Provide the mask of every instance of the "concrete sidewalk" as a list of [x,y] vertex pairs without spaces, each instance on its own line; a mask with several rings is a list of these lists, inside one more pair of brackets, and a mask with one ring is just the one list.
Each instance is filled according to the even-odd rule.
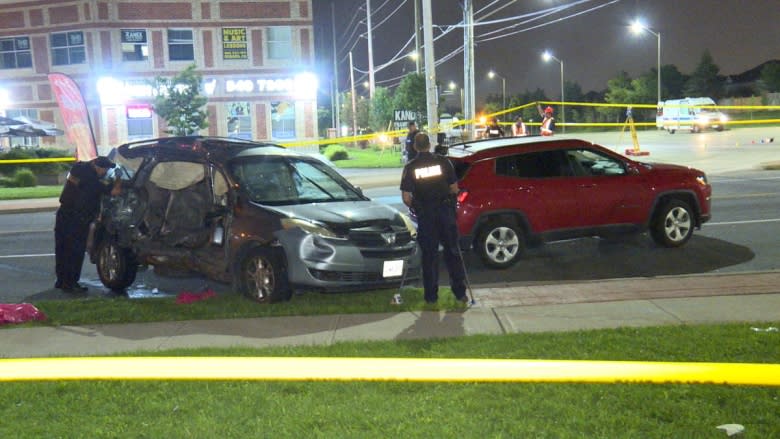
[[435,338],[482,334],[499,334],[608,328],[731,322],[768,322],[764,327],[780,323],[780,270],[772,272],[623,279],[566,284],[474,289],[477,305],[464,311],[442,312],[431,311],[370,314],[308,316],[76,326],[0,329],[1,344],[0,357],[10,358],[31,357],[101,355],[182,348],[227,347],[263,347],[289,345],[330,345],[338,342]]

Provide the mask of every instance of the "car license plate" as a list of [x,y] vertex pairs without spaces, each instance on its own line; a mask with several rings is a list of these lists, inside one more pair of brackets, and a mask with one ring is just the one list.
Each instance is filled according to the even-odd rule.
[[389,261],[384,261],[383,266],[383,277],[387,278],[390,277],[397,277],[403,275],[403,266],[404,260],[391,260]]

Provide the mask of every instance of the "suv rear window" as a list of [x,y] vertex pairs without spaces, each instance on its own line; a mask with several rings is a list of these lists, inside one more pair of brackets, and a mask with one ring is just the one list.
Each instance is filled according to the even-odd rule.
[[504,176],[526,178],[543,178],[558,177],[570,174],[563,169],[569,165],[561,151],[543,151],[541,152],[533,152],[501,157],[496,158],[496,174]]

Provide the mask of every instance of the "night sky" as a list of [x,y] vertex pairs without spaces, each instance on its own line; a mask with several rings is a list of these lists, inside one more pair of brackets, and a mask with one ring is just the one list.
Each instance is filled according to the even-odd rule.
[[[599,9],[510,36],[477,44],[475,51],[475,70],[477,103],[489,94],[501,95],[501,80],[487,78],[487,72],[493,69],[506,78],[507,95],[543,88],[551,99],[560,96],[560,64],[554,61],[544,62],[540,55],[546,48],[564,63],[564,80],[578,82],[584,92],[606,89],[606,81],[622,70],[635,77],[657,66],[657,37],[647,32],[635,36],[627,26],[637,17],[642,17],[646,26],[661,34],[661,65],[674,64],[682,73],[691,74],[705,49],[709,50],[722,75],[736,75],[772,59],[780,59],[780,2],[775,0],[593,0],[574,8],[517,28],[521,29],[558,20],[568,15],[602,5]],[[331,3],[336,4],[336,46],[339,51],[339,89],[344,92],[349,86],[347,53],[365,28],[363,24],[353,33],[359,20],[365,21],[365,0],[314,0],[315,32],[318,66],[322,79],[321,88],[327,91],[332,72]],[[379,11],[373,17],[374,65],[378,66],[388,61],[399,51],[413,33],[414,17],[412,2],[401,0],[371,0],[372,11]],[[434,35],[439,35],[444,27],[462,21],[462,0],[432,0]],[[521,15],[557,6],[572,4],[575,0],[518,0],[487,19],[492,20]],[[463,80],[463,52],[436,68],[437,80],[444,85],[454,80],[460,87]],[[412,60],[398,62],[375,75],[378,87],[394,85],[399,81],[383,82],[415,69]],[[435,57],[439,59],[463,44],[463,30],[456,29],[435,42]],[[368,71],[367,39],[362,37],[352,50],[356,69]],[[498,28],[504,25],[479,26],[475,30],[476,38]],[[488,0],[474,0],[475,18],[479,20],[477,12],[492,2]],[[356,72],[356,81],[368,80],[365,75]],[[494,3],[499,6],[512,0],[500,0]],[[400,5],[400,9],[393,16],[389,15]],[[404,53],[413,51],[413,44]]]

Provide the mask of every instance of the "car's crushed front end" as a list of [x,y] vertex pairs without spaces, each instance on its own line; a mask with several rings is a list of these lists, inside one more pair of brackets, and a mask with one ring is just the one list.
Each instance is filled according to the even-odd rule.
[[282,228],[274,234],[285,251],[289,281],[296,288],[335,291],[395,285],[420,277],[420,256],[415,238],[415,229],[410,219],[392,208],[369,201],[354,201],[355,202],[320,203],[309,205],[280,206],[275,209],[283,216],[281,220]]

